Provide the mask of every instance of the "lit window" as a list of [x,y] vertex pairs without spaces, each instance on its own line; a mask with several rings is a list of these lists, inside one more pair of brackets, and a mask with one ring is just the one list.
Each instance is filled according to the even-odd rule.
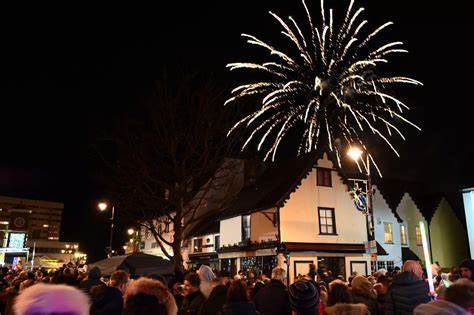
[[407,242],[407,231],[406,226],[402,225],[400,225],[400,233],[401,245],[405,245],[409,244]]
[[393,243],[393,227],[391,223],[384,223],[384,239],[385,243]]
[[336,224],[335,219],[334,208],[318,208],[319,216],[319,228],[320,234],[332,234],[332,235],[336,234]]
[[199,239],[195,239],[193,240],[193,244],[194,252],[197,253],[202,252],[202,247],[203,241],[202,243],[202,238],[197,238]]
[[242,240],[245,241],[249,240],[250,238],[251,227],[250,226],[251,222],[250,221],[250,215],[244,215],[246,216],[242,216]]
[[418,246],[422,246],[422,239],[421,232],[419,227],[416,227],[415,231],[416,233],[416,243]]
[[384,261],[377,261],[377,270],[382,269],[386,269],[386,262]]
[[317,168],[317,186],[319,186],[332,187],[331,174],[331,169]]

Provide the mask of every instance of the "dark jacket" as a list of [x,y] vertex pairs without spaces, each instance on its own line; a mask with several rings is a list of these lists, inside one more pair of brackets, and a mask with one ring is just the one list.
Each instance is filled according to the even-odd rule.
[[386,298],[386,303],[384,307],[385,314],[412,314],[414,308],[421,303],[426,303],[430,301],[429,292],[427,284],[410,272],[403,272],[396,277],[389,288]]
[[121,315],[123,306],[123,301],[122,292],[118,289],[114,287],[104,286],[94,290],[91,297],[92,303],[90,311],[90,315]]
[[100,280],[101,276],[101,272],[99,268],[97,267],[93,267],[88,273],[88,274],[87,278],[81,281],[80,286],[80,290],[81,288],[84,292],[89,293],[91,288],[94,286],[99,285],[104,285],[104,283]]
[[265,287],[261,288],[255,296],[254,301],[256,309],[263,315],[290,315],[291,311],[288,293],[286,286],[280,281],[272,279]]
[[227,286],[223,285],[216,285],[218,286],[214,287],[210,294],[209,298],[205,301],[200,311],[200,315],[213,315],[218,313],[218,311],[222,310],[226,300],[227,290],[228,290]]
[[253,315],[257,314],[256,311],[255,305],[252,303],[241,302],[239,303],[226,304],[221,311],[216,314],[220,315]]
[[203,305],[205,301],[205,297],[204,296],[200,291],[196,291],[196,292],[190,294],[185,297],[182,304],[181,308],[179,312],[179,315],[198,315],[202,306]]
[[361,303],[367,306],[368,309],[371,315],[373,315],[382,314],[380,310],[379,311],[379,306],[376,299],[371,297],[360,295],[353,292],[352,293],[353,299],[353,303]]

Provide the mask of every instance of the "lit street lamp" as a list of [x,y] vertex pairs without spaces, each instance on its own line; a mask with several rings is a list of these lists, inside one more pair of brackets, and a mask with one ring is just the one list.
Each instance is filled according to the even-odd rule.
[[127,231],[128,235],[133,235],[135,231],[134,230],[133,228],[129,228]]
[[[114,220],[114,214],[115,212],[114,205],[112,205],[110,222],[111,220],[110,235],[109,246],[108,257],[110,258],[114,252],[112,249],[113,240]],[[102,212],[106,211],[109,206],[106,202],[100,202],[97,204],[97,208]]]
[[[373,244],[375,242],[374,227],[373,208],[372,195],[373,195],[371,178],[370,165],[370,158],[368,153],[363,151],[359,148],[355,146],[351,146],[348,151],[347,155],[356,162],[360,159],[364,165],[366,170],[367,182],[367,190],[366,194],[367,198],[366,197],[367,203],[367,214],[366,218],[367,222],[367,231],[369,246],[373,247],[377,245]],[[364,163],[363,156],[365,152],[365,157],[366,161]]]

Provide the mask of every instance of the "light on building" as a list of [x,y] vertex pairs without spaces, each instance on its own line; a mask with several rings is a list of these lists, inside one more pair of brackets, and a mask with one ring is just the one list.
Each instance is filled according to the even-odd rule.
[[363,152],[360,148],[355,146],[351,146],[347,153],[347,155],[355,161],[356,161],[361,157]]
[[50,226],[47,224],[43,224],[43,228],[48,228]]
[[125,250],[127,250],[128,246],[126,245],[124,245],[123,248]]
[[68,249],[71,247],[69,246],[71,245],[67,244],[64,246]]
[[63,250],[62,248],[61,253],[64,254],[65,252],[64,248]]
[[99,202],[97,206],[100,211],[104,211],[106,210],[108,206],[106,202]]
[[131,243],[135,242],[134,241],[131,237],[130,242]]
[[79,245],[77,244],[75,244],[73,245],[74,249],[78,249]]
[[133,235],[135,231],[134,230],[133,228],[129,228],[127,231],[128,235]]
[[10,223],[7,221],[0,221],[0,224],[4,225],[8,225]]

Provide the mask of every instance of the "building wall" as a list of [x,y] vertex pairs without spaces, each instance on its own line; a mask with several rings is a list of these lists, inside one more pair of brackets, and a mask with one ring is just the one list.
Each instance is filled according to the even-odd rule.
[[278,231],[278,227],[271,222],[270,218],[274,218],[271,216],[274,214],[276,219],[277,212],[275,208],[272,209],[264,210],[269,218],[268,219],[263,212],[256,212],[251,215],[251,221],[250,225],[251,229],[250,236],[252,242],[259,242],[271,240],[277,240]]
[[[423,262],[424,260],[423,245],[417,245],[416,238],[416,227],[419,227],[419,223],[420,221],[424,222],[426,228],[428,226],[427,221],[423,216],[413,200],[408,193],[405,193],[402,198],[396,210],[399,215],[408,229],[408,239],[409,247]],[[430,243],[429,239],[429,235],[427,235],[428,240],[428,244]]]
[[465,228],[455,214],[448,202],[443,198],[438,206],[430,223],[429,229],[431,238],[432,254],[433,261],[438,261],[442,267],[450,268],[459,265],[460,262],[468,257],[467,236],[465,232]]
[[[280,208],[280,224],[281,238],[282,242],[305,242],[338,243],[355,243],[360,244],[367,241],[366,222],[365,216],[357,211],[348,192],[348,188],[342,181],[342,180],[335,170],[331,171],[332,187],[322,187],[316,185],[316,170],[314,167],[309,175],[304,179],[299,187],[290,196],[284,207]],[[319,228],[318,207],[327,207],[335,209],[336,229],[337,235],[319,235]],[[323,159],[318,160],[317,165],[324,168],[333,168],[332,162],[328,160],[325,153]]]
[[242,220],[241,216],[234,217],[220,221],[220,237],[221,247],[225,245],[233,245],[238,243],[242,241]]
[[[375,231],[375,238],[388,254],[385,256],[378,256],[377,261],[393,261],[395,266],[401,267],[403,263],[402,261],[400,224],[397,220],[395,216],[382,195],[375,185],[375,191],[373,198],[374,221]],[[392,223],[393,239],[393,244],[385,243],[384,223]]]
[[[144,228],[140,231],[141,240],[144,244],[144,248],[140,251],[147,254],[163,257],[168,260],[168,257],[164,254],[159,245],[152,234]],[[162,237],[169,242],[173,242],[173,225],[171,222],[169,225],[169,233],[162,233]],[[162,244],[168,254],[173,255],[172,247],[166,244]],[[159,221],[155,221],[155,225],[157,225]],[[162,228],[164,229],[164,224],[162,224]]]
[[469,246],[470,256],[472,260],[474,257],[474,189],[471,188],[463,190],[463,199],[467,230],[468,232]]

